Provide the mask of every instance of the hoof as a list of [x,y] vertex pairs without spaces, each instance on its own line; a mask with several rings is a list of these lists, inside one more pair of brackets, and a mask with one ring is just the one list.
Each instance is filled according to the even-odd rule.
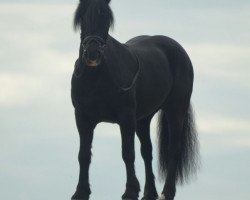
[[140,200],[158,200],[158,198],[152,198],[144,197]]
[[160,194],[162,195],[159,197],[159,200],[167,200],[164,194]]
[[89,198],[84,198],[72,197],[71,200],[89,200]]
[[77,194],[74,194],[71,198],[71,200],[88,200],[90,199],[86,197],[82,197],[82,194],[80,197],[80,195],[76,193]]
[[71,200],[87,200],[89,199],[83,198],[71,198]]
[[139,200],[136,198],[137,199],[126,198],[121,200]]
[[173,198],[169,198],[165,197],[164,193],[163,195],[162,193],[158,200],[173,200]]

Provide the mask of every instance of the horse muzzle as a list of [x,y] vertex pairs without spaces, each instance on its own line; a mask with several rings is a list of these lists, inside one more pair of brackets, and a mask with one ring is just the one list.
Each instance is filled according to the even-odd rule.
[[101,61],[101,59],[98,59],[94,60],[85,60],[85,62],[87,66],[95,68],[96,67],[99,65],[100,65]]

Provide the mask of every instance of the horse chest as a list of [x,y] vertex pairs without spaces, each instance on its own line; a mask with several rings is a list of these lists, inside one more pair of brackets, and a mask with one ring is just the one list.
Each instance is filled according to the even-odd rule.
[[75,108],[81,110],[85,113],[90,117],[98,121],[112,122],[116,122],[115,120],[117,115],[115,106],[116,104],[116,95],[109,89],[107,85],[103,84],[84,85],[80,84],[73,84],[72,87],[72,100]]

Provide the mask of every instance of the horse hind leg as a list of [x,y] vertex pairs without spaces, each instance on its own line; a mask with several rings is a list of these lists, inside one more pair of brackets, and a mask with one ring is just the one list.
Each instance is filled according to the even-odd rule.
[[140,141],[141,145],[141,154],[144,161],[145,167],[145,181],[144,194],[142,200],[155,200],[159,197],[158,196],[155,185],[155,179],[152,168],[152,145],[150,137],[150,123],[153,116],[154,115],[152,115],[148,117],[137,121],[136,133]]
[[138,199],[140,188],[139,182],[136,176],[135,171],[135,167],[134,165],[135,159],[134,140],[136,128],[136,121],[135,116],[134,109],[125,109],[124,111],[120,112],[120,116],[119,117],[122,142],[122,157],[125,164],[126,170],[127,179],[125,192],[122,196],[122,200],[138,200]]
[[168,128],[170,133],[168,136],[168,141],[167,158],[166,157],[167,161],[165,164],[167,166],[164,166],[167,173],[166,172],[165,184],[160,199],[165,200],[173,200],[176,192],[176,186],[177,170],[178,166],[179,148],[180,148],[178,142],[180,135],[182,124],[182,119],[180,116],[178,117],[173,113],[162,113],[162,115],[166,115],[167,122],[165,123],[168,123]]
[[176,192],[176,184],[177,182],[181,183],[185,182],[190,175],[195,172],[197,167],[196,163],[197,148],[196,133],[193,127],[192,114],[191,109],[190,102],[188,99],[188,103],[184,106],[179,106],[172,104],[168,109],[164,109],[161,114],[161,122],[160,138],[159,136],[160,142],[159,154],[160,160],[160,169],[165,180],[165,183],[160,200],[173,200]]

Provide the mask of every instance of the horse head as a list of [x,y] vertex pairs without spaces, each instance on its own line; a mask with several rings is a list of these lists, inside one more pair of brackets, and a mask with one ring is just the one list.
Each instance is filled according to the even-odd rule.
[[112,26],[114,21],[112,12],[109,6],[110,0],[81,0],[76,10],[74,20],[74,25],[75,29],[80,28],[81,30],[81,42],[79,56],[79,61],[83,63],[89,67],[96,67],[103,62],[106,44],[110,27]]

